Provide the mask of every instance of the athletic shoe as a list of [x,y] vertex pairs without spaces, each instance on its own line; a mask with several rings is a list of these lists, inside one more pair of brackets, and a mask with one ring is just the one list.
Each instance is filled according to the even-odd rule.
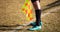
[[36,25],[31,28],[27,29],[32,31],[35,30],[41,30],[42,26],[42,22],[41,21],[40,26],[38,26]]

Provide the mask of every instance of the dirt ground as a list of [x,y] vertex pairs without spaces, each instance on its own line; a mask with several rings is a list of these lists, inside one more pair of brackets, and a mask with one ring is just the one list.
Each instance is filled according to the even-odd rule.
[[[28,22],[24,20],[23,20],[24,17],[21,12],[19,12],[24,2],[24,0],[0,0],[0,10],[1,12],[0,12],[0,26],[2,26],[2,25],[11,26],[12,25],[12,26],[17,24],[22,25],[22,24],[27,24]],[[0,29],[0,32],[60,32],[60,5],[59,6],[56,6],[48,9],[49,9],[42,11],[42,14],[41,14],[41,19],[43,23],[42,30],[39,30],[39,31],[30,31],[26,29],[31,27],[31,26],[23,26],[23,28],[22,29],[13,30],[13,28],[11,30],[8,29],[8,30],[5,30],[5,29]],[[52,1],[52,0],[50,0],[48,1],[48,0],[41,0],[41,7],[42,7],[42,10],[43,10],[44,7],[48,7],[46,5],[48,5],[48,4],[52,3],[58,0],[54,0]],[[33,14],[35,15],[33,10]],[[17,27],[17,28],[20,28],[20,27]],[[3,21],[1,22],[1,21]],[[29,22],[30,23],[30,21]],[[24,22],[22,23],[22,22]],[[6,29],[8,28],[8,27]],[[47,3],[48,2],[48,3]],[[19,12],[19,13],[18,12]],[[35,16],[34,17],[35,17]],[[26,23],[27,22],[27,23]],[[0,27],[1,28],[1,27]]]

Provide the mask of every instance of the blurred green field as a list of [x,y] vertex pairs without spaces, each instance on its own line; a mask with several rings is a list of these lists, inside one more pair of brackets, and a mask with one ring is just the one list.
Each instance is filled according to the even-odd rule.
[[[4,25],[9,26],[18,25],[27,24],[31,22],[28,22],[22,19],[25,17],[21,14],[23,13],[18,13],[18,10],[19,12],[21,8],[24,3],[25,0],[0,0],[0,12],[1,10],[0,15],[0,26]],[[32,26],[24,26],[22,30],[1,30],[0,28],[0,32],[60,32],[60,5],[57,6],[53,7],[52,7],[46,10],[42,11],[42,13],[41,18],[43,23],[42,30],[36,31],[32,31],[26,30],[26,28],[30,28]],[[44,7],[48,7],[46,5],[50,4],[58,0],[52,0],[54,1],[50,0],[41,0],[40,5],[41,3],[42,10],[46,8]],[[35,15],[34,13],[35,13],[33,8],[33,13]],[[22,21],[24,22],[19,22]],[[20,16],[20,17],[19,18],[19,16]],[[34,16],[34,17],[35,17],[36,16]],[[21,19],[21,20],[20,21],[20,19]],[[26,24],[26,22],[27,22],[27,23]],[[18,28],[19,28],[19,27],[18,26]]]

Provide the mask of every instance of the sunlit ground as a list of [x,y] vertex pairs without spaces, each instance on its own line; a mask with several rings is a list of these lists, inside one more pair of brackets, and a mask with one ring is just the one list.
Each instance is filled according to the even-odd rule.
[[[16,25],[17,24],[18,25],[26,24],[29,23],[30,21],[29,22],[25,21],[24,15],[22,15],[22,13],[20,12],[18,13],[18,11],[20,11],[23,4],[24,3],[24,0],[6,0],[5,2],[4,0],[0,0],[0,4],[1,4],[0,9],[1,12],[0,12],[0,25],[7,25],[7,26],[11,26],[11,25],[13,26],[13,25]],[[24,26],[22,30],[0,30],[0,32],[60,32],[60,6],[55,6],[55,7],[52,7],[46,10],[42,11],[41,19],[43,23],[42,30],[39,30],[39,31],[30,31],[26,29],[31,27],[30,26]],[[43,10],[43,8],[48,7],[46,5],[48,5],[48,4],[52,3],[58,0],[54,0],[52,1],[52,0],[41,0],[41,3],[40,2],[42,9]],[[34,14],[34,10],[33,10],[33,14],[36,15]],[[35,16],[34,16],[35,17]]]

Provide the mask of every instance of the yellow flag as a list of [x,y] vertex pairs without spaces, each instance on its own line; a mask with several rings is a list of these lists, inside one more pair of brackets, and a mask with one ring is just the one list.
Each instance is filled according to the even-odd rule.
[[26,19],[27,21],[31,21],[33,18],[32,12],[32,8],[31,1],[29,0],[25,0],[25,2],[23,6],[22,7],[22,11],[25,15],[26,13]]

